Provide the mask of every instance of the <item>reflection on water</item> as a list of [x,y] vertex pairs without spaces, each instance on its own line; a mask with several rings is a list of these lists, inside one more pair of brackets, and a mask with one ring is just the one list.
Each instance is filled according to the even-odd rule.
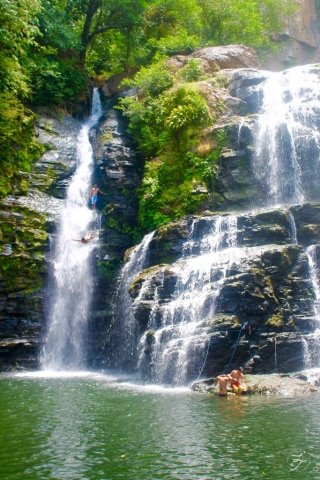
[[84,372],[74,377],[61,373],[56,377],[9,375],[0,377],[0,402],[2,409],[0,420],[0,480],[22,479],[96,480],[131,479],[244,479],[260,478],[269,479],[320,479],[320,395],[291,398],[260,397],[254,396],[221,398],[193,393],[185,389],[135,386],[126,378],[116,380],[113,376]]

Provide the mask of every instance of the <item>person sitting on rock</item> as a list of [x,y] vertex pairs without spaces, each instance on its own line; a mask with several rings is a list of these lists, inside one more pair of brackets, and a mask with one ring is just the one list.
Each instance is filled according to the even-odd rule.
[[243,368],[239,366],[238,368],[234,370],[230,373],[231,381],[231,387],[234,393],[240,393],[240,394],[247,391],[246,387],[243,381],[244,376],[243,372]]
[[228,394],[227,387],[228,382],[232,380],[232,378],[230,375],[222,374],[216,377],[219,383],[219,396],[225,396]]
[[80,239],[75,239],[73,238],[69,240],[75,241],[82,242],[80,243],[86,244],[90,242],[90,240],[97,238],[99,237],[95,236],[92,236],[90,232],[87,232],[85,236]]

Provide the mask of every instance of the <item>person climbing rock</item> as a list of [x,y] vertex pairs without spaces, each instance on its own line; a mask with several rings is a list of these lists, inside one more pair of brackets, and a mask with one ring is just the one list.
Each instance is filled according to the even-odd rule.
[[91,203],[92,207],[92,210],[95,210],[96,208],[96,204],[98,200],[98,193],[100,193],[103,195],[105,195],[105,193],[104,193],[100,190],[96,184],[91,188],[90,195]]
[[228,394],[227,387],[228,381],[229,383],[232,379],[233,378],[229,375],[223,374],[220,375],[215,378],[217,379],[219,383],[219,396],[225,396]]
[[96,236],[92,236],[90,232],[87,232],[85,236],[80,239],[75,239],[73,238],[69,240],[76,241],[80,242],[84,244],[85,244],[89,243],[92,239],[99,238]]
[[244,383],[243,379],[245,376],[243,372],[243,368],[241,367],[236,368],[238,369],[233,370],[230,374],[231,380],[232,380],[230,385],[234,393],[243,393],[247,391],[246,387]]

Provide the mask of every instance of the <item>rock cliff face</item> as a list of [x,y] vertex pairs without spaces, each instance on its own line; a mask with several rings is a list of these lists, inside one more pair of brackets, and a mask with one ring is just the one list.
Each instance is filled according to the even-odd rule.
[[139,163],[131,142],[125,132],[125,125],[119,111],[113,109],[109,109],[91,137],[96,165],[95,177],[106,193],[104,200],[104,212],[106,223],[103,234],[103,253],[107,254],[109,260],[122,259],[124,251],[132,242],[132,236],[137,225],[138,204],[135,191],[139,184],[140,178],[137,172]]
[[286,28],[283,33],[273,40],[279,43],[280,49],[279,53],[271,56],[264,65],[266,69],[277,71],[297,65],[304,65],[318,62],[319,58],[320,46],[319,42],[320,36],[320,31],[319,8],[316,0],[296,0],[299,7],[293,19],[288,22]]
[[89,360],[92,365],[99,368],[105,364],[105,355],[106,341],[114,316],[114,294],[117,282],[117,274],[125,252],[134,242],[134,237],[137,224],[138,203],[135,191],[141,181],[138,172],[139,162],[131,141],[125,131],[126,125],[118,110],[108,108],[99,125],[91,131],[91,140],[95,161],[94,179],[105,194],[99,201],[99,208],[101,215],[100,244],[100,254],[95,266],[95,291],[90,316],[90,337],[88,338]]

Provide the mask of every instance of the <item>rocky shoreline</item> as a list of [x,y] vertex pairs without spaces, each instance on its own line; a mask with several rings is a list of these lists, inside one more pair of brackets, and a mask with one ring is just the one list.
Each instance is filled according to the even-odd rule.
[[[315,382],[315,384],[311,383],[303,372],[299,373],[285,374],[245,375],[245,384],[247,388],[247,394],[257,394],[271,396],[293,396],[320,393],[320,377]],[[203,394],[211,394],[218,395],[219,391],[219,387],[215,378],[208,378],[194,382],[191,387],[192,390]],[[228,386],[228,394],[234,395],[230,389]]]

